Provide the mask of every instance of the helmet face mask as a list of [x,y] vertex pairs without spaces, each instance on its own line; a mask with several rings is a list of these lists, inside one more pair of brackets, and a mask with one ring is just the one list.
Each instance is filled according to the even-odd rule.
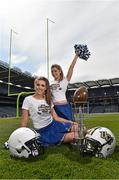
[[102,149],[101,144],[101,143],[93,139],[87,138],[85,138],[84,141],[84,146],[85,148],[84,147],[85,150],[83,151],[89,155],[92,155],[99,154],[100,150]]
[[86,154],[98,157],[106,157],[112,154],[114,151],[116,144],[115,136],[113,134],[108,128],[100,127],[96,127],[91,129],[90,129],[88,133],[86,135],[84,139],[83,146],[84,146],[83,149],[83,153]]
[[26,147],[28,147],[31,153],[31,155],[35,157],[36,156],[38,156],[39,152],[38,153],[39,146],[37,142],[37,138],[33,138],[35,139],[32,139],[28,141],[25,143]]
[[40,148],[43,148],[43,146],[42,146],[37,142],[38,136],[39,136],[37,132],[31,129],[23,127],[24,128],[19,128],[14,131],[10,136],[8,142],[8,144],[9,150],[12,156],[20,158],[22,157],[27,158],[31,156],[35,157],[39,155],[40,155]]

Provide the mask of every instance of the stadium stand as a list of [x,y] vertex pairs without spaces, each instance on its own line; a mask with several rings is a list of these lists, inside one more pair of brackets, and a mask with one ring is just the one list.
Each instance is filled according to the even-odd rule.
[[[34,76],[33,78],[30,73],[26,72],[22,72],[22,70],[18,69],[20,68],[15,67],[11,69],[11,73],[10,80],[11,83],[18,86],[19,85],[23,87],[29,87],[33,89],[34,83],[33,84],[34,80]],[[0,60],[0,80],[4,82],[8,82],[8,78],[9,66],[8,64]]]
[[[86,86],[88,89],[88,101],[89,113],[102,113],[119,112],[119,78],[113,78],[111,79],[105,79],[93,81],[80,82],[74,83],[68,85],[68,88],[66,93],[68,101],[72,103],[73,95],[76,89],[80,87],[81,86]],[[16,104],[17,96],[8,96],[8,81],[9,65],[6,63],[0,60],[0,117],[14,117],[16,114]],[[10,92],[12,93],[29,92],[33,91],[35,77],[32,76],[31,73],[27,72],[22,72],[22,70],[16,67],[15,67],[11,69],[10,86]],[[20,108],[24,98],[25,97],[21,97],[20,100]]]
[[113,78],[111,79],[105,79],[94,81],[79,82],[77,83],[69,84],[67,93],[67,97],[70,102],[72,101],[73,93],[74,95],[75,90],[81,86],[86,86],[88,89],[89,98],[88,96],[89,108],[89,112],[92,113],[104,113],[115,112],[119,112],[119,78]]
[[[17,96],[8,96],[8,81],[9,65],[6,63],[0,60],[0,117],[15,117],[16,115],[16,106]],[[22,72],[22,70],[16,67],[15,67],[11,69],[10,84],[10,92],[11,94],[23,92],[29,92],[33,91],[34,81],[34,77],[32,77],[30,73],[26,71],[27,72]],[[20,107],[23,100],[23,96],[20,100]]]

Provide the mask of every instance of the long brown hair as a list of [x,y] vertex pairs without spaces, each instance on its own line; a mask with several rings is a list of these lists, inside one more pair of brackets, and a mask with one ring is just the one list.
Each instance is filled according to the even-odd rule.
[[34,83],[38,80],[43,80],[46,84],[45,98],[47,103],[51,106],[51,94],[50,85],[48,79],[44,77],[37,77],[34,82]]
[[53,67],[54,68],[55,68],[61,71],[60,77],[59,81],[62,81],[64,77],[63,71],[60,65],[56,64],[53,64],[51,67],[51,71]]

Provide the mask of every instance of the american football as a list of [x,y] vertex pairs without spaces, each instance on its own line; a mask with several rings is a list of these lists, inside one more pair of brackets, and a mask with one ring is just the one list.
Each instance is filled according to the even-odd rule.
[[82,86],[76,90],[74,94],[73,99],[74,103],[78,102],[76,103],[81,102],[87,101],[88,97],[88,91],[86,87],[84,86]]

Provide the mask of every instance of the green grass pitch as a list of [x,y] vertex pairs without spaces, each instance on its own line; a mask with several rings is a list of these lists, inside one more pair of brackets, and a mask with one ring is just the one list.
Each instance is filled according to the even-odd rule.
[[[0,179],[119,179],[119,114],[102,114],[100,115],[90,116],[90,118],[84,121],[85,125],[89,128],[97,126],[101,126],[109,128],[115,135],[117,144],[115,151],[111,156],[105,159],[102,159],[94,157],[82,157],[78,151],[78,150],[71,149],[68,145],[62,145],[51,147],[49,147],[43,155],[37,158],[25,159],[19,159],[11,158],[8,150],[5,150],[3,145],[13,131],[14,130],[19,127],[20,119],[16,118],[7,119],[0,119]],[[29,124],[29,128],[33,125]]]

